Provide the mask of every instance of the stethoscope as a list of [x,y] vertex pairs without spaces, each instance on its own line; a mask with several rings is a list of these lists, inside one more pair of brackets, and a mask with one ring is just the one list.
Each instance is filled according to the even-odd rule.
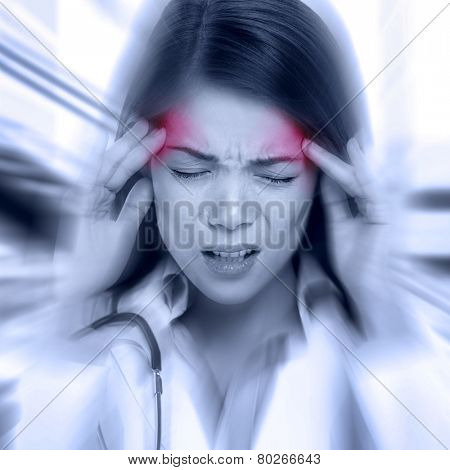
[[161,441],[161,396],[162,392],[161,365],[161,353],[155,336],[149,325],[143,317],[138,314],[127,312],[122,312],[120,313],[113,313],[99,319],[94,322],[90,325],[90,328],[97,329],[107,324],[122,323],[133,324],[137,326],[143,334],[150,350],[151,355],[150,359],[155,381],[156,417],[156,449],[160,451]]

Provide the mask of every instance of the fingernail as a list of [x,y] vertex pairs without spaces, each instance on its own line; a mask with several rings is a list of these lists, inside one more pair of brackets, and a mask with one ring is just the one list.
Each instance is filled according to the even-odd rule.
[[305,147],[305,151],[306,150],[318,151],[320,148],[316,143],[312,141],[308,141],[308,142]]
[[134,132],[140,133],[144,133],[148,131],[149,125],[147,121],[143,119],[139,119],[132,128]]
[[305,151],[311,142],[310,140],[305,138],[305,140],[304,138],[301,145],[302,151]]
[[158,129],[154,129],[151,134],[153,138],[161,138],[164,134],[165,136],[165,128],[156,128]]

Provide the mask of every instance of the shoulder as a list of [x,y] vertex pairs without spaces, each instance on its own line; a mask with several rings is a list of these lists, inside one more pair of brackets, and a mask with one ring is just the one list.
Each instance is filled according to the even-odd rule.
[[89,332],[84,339],[94,343],[99,343],[102,349],[100,363],[104,372],[103,390],[97,422],[103,446],[109,449],[146,448],[149,442],[155,442],[155,429],[148,423],[153,423],[156,418],[152,400],[154,388],[154,376],[151,365],[151,353],[139,328],[134,325],[110,324]]
[[118,361],[125,362],[142,366],[151,364],[151,353],[142,330],[135,323],[124,321],[115,323],[107,323],[96,329],[92,328],[88,328],[73,336],[70,341],[70,345],[67,349],[67,357],[75,357],[79,361],[102,367],[109,367]]
[[[152,386],[152,377],[150,362],[150,354],[137,328],[132,326],[125,328],[121,325],[102,326],[99,330],[87,329],[69,339],[62,339],[48,346],[36,360],[35,365],[22,374],[17,391],[17,398],[21,411],[21,418],[17,428],[25,429],[14,443],[17,448],[41,448],[68,449],[85,448],[96,440],[97,427],[106,411],[115,410],[114,417],[119,412],[118,407],[123,402],[124,416],[133,405],[135,397]],[[26,425],[33,421],[33,426]]]

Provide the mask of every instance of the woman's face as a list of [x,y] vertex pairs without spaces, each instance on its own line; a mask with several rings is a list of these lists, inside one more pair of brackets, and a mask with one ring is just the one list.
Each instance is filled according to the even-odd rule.
[[175,260],[190,280],[205,295],[218,303],[235,304],[249,300],[280,272],[297,249],[302,235],[311,201],[315,180],[315,169],[301,153],[302,134],[298,127],[280,112],[264,104],[234,93],[205,87],[201,92],[193,94],[165,116],[163,122],[167,132],[166,145],[157,158],[152,158],[151,166],[158,225],[163,240]]

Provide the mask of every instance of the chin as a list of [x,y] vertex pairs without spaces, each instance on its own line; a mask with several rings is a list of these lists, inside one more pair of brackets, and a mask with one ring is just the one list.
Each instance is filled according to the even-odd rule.
[[213,291],[210,289],[199,289],[204,295],[214,302],[224,305],[237,305],[242,304],[252,299],[255,295],[249,295],[245,292],[236,292],[235,290],[232,292],[221,292]]
[[201,280],[197,279],[193,281],[194,284],[200,292],[214,302],[224,305],[236,305],[244,303],[255,297],[261,290],[263,286],[256,285],[243,279],[236,279],[232,282],[225,280],[216,280],[209,277]]

